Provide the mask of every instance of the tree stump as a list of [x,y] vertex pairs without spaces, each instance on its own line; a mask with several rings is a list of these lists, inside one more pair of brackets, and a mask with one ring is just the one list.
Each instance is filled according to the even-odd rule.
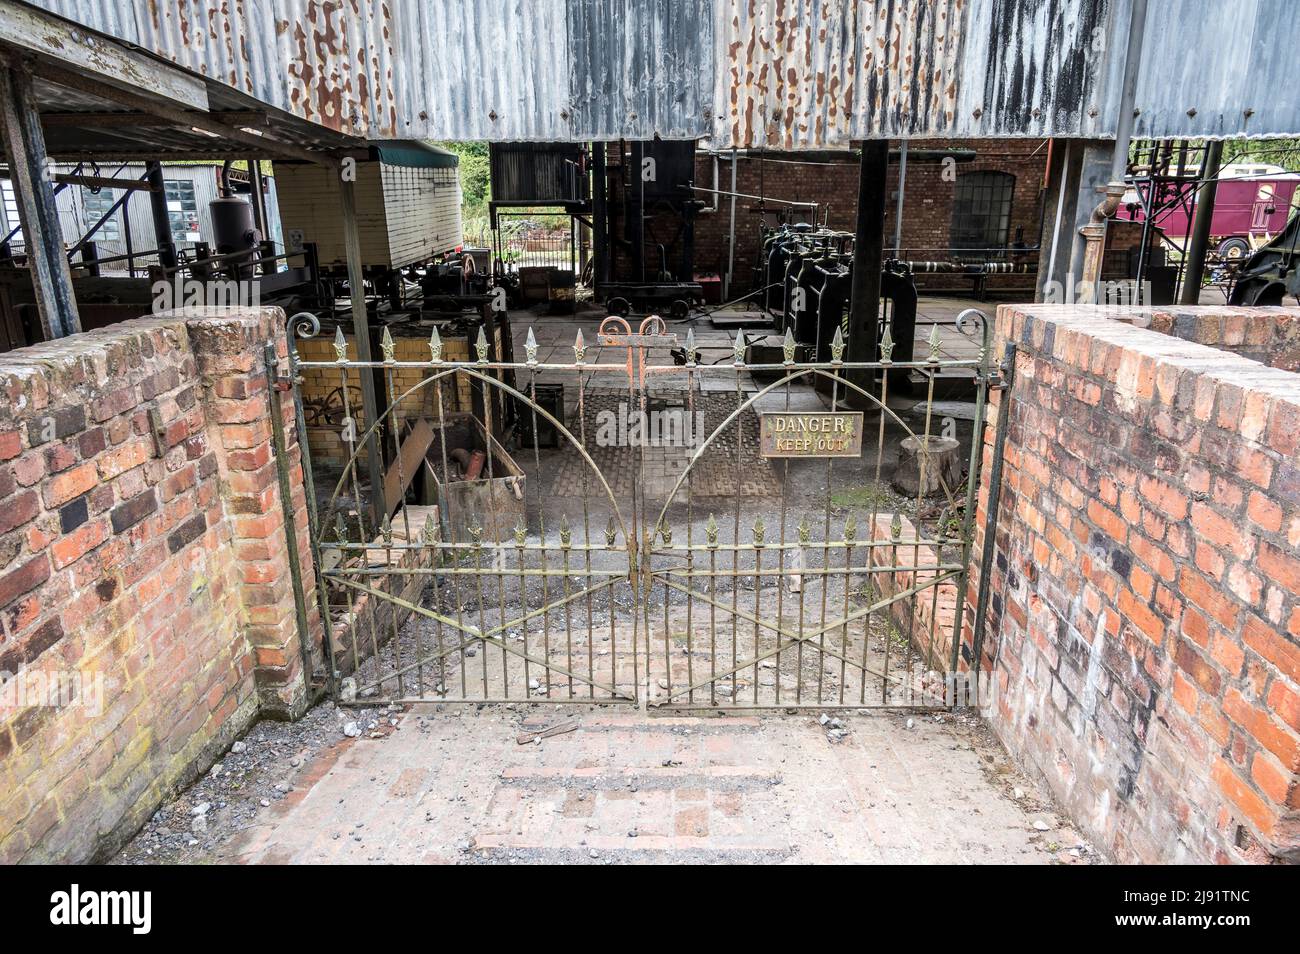
[[[934,436],[926,437],[912,436],[900,441],[899,460],[892,481],[893,487],[903,496],[916,497],[919,489],[921,496],[930,497],[944,495],[946,486],[948,493],[955,493],[961,482],[963,471],[959,440],[953,438]],[[928,455],[922,449],[928,447]]]

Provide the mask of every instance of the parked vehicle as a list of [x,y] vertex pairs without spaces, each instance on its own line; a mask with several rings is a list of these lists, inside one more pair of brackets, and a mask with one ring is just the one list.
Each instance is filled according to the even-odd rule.
[[[1218,184],[1210,233],[1210,247],[1222,261],[1240,261],[1284,231],[1293,206],[1299,198],[1300,174],[1285,171],[1281,167],[1256,164],[1234,164],[1223,167]],[[1189,233],[1195,205],[1189,207],[1174,205],[1156,213],[1152,223],[1181,246]],[[1143,221],[1143,210],[1137,190],[1132,190],[1125,196],[1117,217],[1134,221]]]

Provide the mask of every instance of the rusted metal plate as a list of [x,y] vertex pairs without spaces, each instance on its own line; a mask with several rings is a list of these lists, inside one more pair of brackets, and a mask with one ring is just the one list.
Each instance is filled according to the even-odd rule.
[[[703,139],[716,148],[841,149],[860,139],[1049,136],[1104,138],[1115,135],[1127,27],[1133,0],[654,0],[391,0],[376,4],[311,0],[217,3],[206,0],[32,0],[39,6],[334,132],[367,138],[578,142],[619,139]],[[1260,136],[1300,134],[1300,104],[1276,90],[1288,88],[1300,3],[1279,0],[1164,0],[1149,5],[1137,99],[1136,134],[1162,136]]]
[[862,452],[863,412],[793,412],[763,413],[760,418],[760,454],[766,458],[825,458],[860,457]]

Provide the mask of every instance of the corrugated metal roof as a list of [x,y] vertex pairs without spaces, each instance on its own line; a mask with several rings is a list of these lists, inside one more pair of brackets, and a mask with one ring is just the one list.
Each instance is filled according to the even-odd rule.
[[[1295,91],[1297,48],[1300,44],[1300,3],[1290,0],[1150,0],[1137,100],[1139,111],[1133,134],[1140,137],[1218,137],[1300,134],[1300,98]],[[1128,0],[1122,0],[1127,15]]]
[[220,81],[265,103],[338,132],[373,138],[393,138],[399,106],[393,95],[395,31],[391,10],[409,8],[414,23],[424,18],[419,0],[323,2],[319,0],[92,0],[33,0],[33,5],[135,45],[195,73]]
[[[701,138],[718,147],[833,148],[861,138],[1113,136],[1125,37],[1132,0],[385,0],[379,4],[350,0],[35,0],[34,4],[126,41],[328,129],[369,138],[520,141],[578,141],[621,138]],[[1152,0],[1138,96],[1138,136],[1300,135],[1300,100],[1288,94],[1295,39],[1300,33],[1300,4],[1291,0]]]

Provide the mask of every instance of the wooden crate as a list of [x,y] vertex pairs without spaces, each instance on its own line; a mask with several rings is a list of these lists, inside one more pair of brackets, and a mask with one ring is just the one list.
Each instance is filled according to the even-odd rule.
[[[470,414],[447,414],[444,431],[435,435],[435,439],[426,457],[426,497],[440,505],[444,540],[462,542],[470,540],[470,527],[481,528],[484,541],[506,542],[512,539],[515,526],[525,519],[526,491],[525,474],[500,442],[488,436],[481,422]],[[487,478],[488,468],[485,464],[481,479],[443,481],[442,451],[440,440],[448,439],[448,460],[451,447],[461,446],[490,452],[492,478]]]

